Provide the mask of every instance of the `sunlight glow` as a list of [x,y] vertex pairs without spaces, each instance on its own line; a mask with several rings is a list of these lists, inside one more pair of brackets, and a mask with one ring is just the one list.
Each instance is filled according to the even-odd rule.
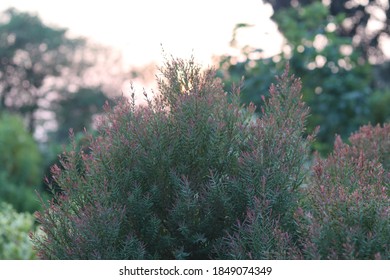
[[146,65],[152,62],[161,63],[161,43],[167,52],[179,57],[189,57],[192,53],[201,64],[210,65],[213,56],[230,52],[229,45],[235,24],[244,22],[255,26],[242,31],[238,36],[241,46],[249,45],[264,49],[265,53],[275,54],[275,45],[280,46],[282,42],[281,36],[277,34],[277,27],[270,19],[272,8],[258,0],[226,1],[217,0],[181,1],[176,0],[156,1],[151,0],[137,1],[122,1],[118,0],[102,1],[78,1],[74,0],[60,1],[52,1],[38,0],[34,1],[16,0],[2,0],[0,4],[0,10],[4,10],[12,6],[20,10],[36,13],[47,23],[54,26],[68,28],[72,36],[83,36],[91,38],[95,41],[116,48],[122,52],[126,64],[134,66]]

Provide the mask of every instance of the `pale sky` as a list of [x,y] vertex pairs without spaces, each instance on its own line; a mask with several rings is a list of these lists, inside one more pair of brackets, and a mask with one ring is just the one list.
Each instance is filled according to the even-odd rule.
[[186,58],[193,54],[198,62],[209,65],[212,63],[211,57],[216,54],[222,54],[230,51],[229,44],[234,26],[238,23],[249,23],[255,26],[238,34],[239,45],[249,45],[264,49],[269,55],[279,51],[282,41],[281,36],[277,34],[276,25],[269,19],[272,13],[272,9],[269,5],[265,6],[261,0],[222,1],[218,0],[194,0],[190,1],[176,0],[142,0],[137,1],[105,0],[85,1],[77,0],[60,0],[56,1],[42,0],[0,0],[0,12],[12,6],[22,11],[37,13],[46,24],[68,28],[71,35],[87,37],[98,43],[114,47],[122,52],[127,66],[139,66],[153,62],[162,62],[161,43],[166,52],[175,56]]

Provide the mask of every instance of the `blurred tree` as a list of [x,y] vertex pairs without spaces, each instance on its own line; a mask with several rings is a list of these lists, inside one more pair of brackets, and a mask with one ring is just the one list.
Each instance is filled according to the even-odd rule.
[[52,28],[47,26],[36,16],[23,12],[19,12],[14,9],[8,9],[2,16],[2,21],[0,24],[0,109],[20,113],[27,120],[29,131],[34,132],[36,124],[36,112],[38,111],[41,101],[45,99],[50,92],[49,88],[45,87],[45,80],[49,77],[60,76],[67,67],[74,61],[72,56],[74,55],[76,49],[84,46],[84,40],[80,39],[69,39],[66,35],[66,29]]
[[85,128],[89,129],[88,125],[93,125],[93,116],[101,112],[104,104],[108,99],[106,95],[102,92],[100,88],[79,88],[76,93],[69,94],[64,98],[58,100],[56,113],[58,128],[55,133],[55,137],[58,142],[63,142],[64,140],[68,140],[69,133],[69,129],[73,129],[74,133],[82,132]]
[[360,51],[353,47],[352,38],[340,36],[336,31],[338,27],[345,19],[343,15],[335,17],[330,15],[329,8],[318,1],[308,5],[278,10],[273,17],[286,40],[283,50],[280,54],[270,58],[257,58],[262,50],[245,48],[243,52],[244,59],[237,62],[236,57],[226,56],[221,58],[221,75],[228,81],[227,86],[232,82],[238,82],[244,75],[245,79],[242,98],[244,103],[254,102],[258,106],[262,104],[261,95],[266,93],[272,77],[282,69],[289,60],[292,72],[302,79],[303,85],[303,97],[312,110],[308,122],[309,132],[313,131],[317,125],[321,126],[315,148],[325,153],[331,149],[335,134],[347,137],[361,125],[369,121],[370,110],[367,99],[372,90],[373,79],[371,65],[366,61],[361,59],[362,55]]
[[383,47],[381,45],[381,40],[389,39],[390,29],[390,12],[389,1],[383,0],[367,0],[363,1],[357,0],[329,0],[325,1],[317,0],[265,0],[262,2],[270,3],[275,11],[274,17],[281,11],[292,7],[296,9],[299,5],[304,6],[321,2],[329,6],[330,16],[337,17],[344,14],[344,20],[337,26],[337,34],[344,37],[353,38],[354,47],[359,48],[363,58],[375,63],[384,61]]
[[16,210],[32,212],[38,210],[40,206],[37,200],[35,190],[41,190],[40,183],[43,174],[42,167],[42,158],[37,144],[29,133],[25,130],[23,122],[19,116],[4,113],[0,115],[0,201],[4,201],[13,205]]
[[15,184],[34,185],[40,181],[41,177],[41,167],[42,159],[37,144],[29,133],[25,130],[23,122],[21,118],[15,115],[1,114],[0,117],[0,173],[3,173],[7,175],[7,180]]
[[[82,38],[70,38],[66,29],[48,26],[37,16],[11,8],[0,14],[0,116],[10,120],[3,121],[0,133],[0,199],[9,202],[19,211],[37,211],[34,187],[38,185],[38,189],[43,189],[42,180],[44,170],[48,170],[57,157],[61,144],[68,140],[68,132],[71,127],[76,131],[91,127],[94,115],[98,114],[108,96],[119,94],[126,74],[122,67],[122,58],[119,52]],[[43,160],[39,164],[29,161],[36,153],[37,146],[32,140],[31,133],[40,141]],[[23,121],[8,117],[9,113],[15,113],[22,117]],[[23,129],[24,124],[30,133],[18,131]],[[25,138],[31,139],[26,142],[18,143]]]
[[[0,16],[0,111],[16,112],[22,115],[31,133],[36,132],[38,127],[60,127],[58,138],[63,134],[63,130],[72,127],[73,123],[64,123],[76,119],[71,115],[81,108],[78,102],[82,100],[82,104],[89,103],[83,108],[87,111],[80,115],[79,123],[84,122],[83,126],[88,126],[92,113],[97,111],[91,107],[101,104],[105,94],[119,93],[124,79],[124,72],[121,67],[121,57],[110,48],[92,43],[83,38],[69,38],[66,29],[46,26],[37,16],[10,8]],[[49,124],[54,118],[62,123],[57,125]],[[72,110],[71,106],[73,101],[79,109]],[[89,96],[84,92],[91,87]],[[76,92],[80,92],[81,96],[76,96]],[[68,108],[61,108],[62,104]],[[96,95],[91,94],[96,91]]]

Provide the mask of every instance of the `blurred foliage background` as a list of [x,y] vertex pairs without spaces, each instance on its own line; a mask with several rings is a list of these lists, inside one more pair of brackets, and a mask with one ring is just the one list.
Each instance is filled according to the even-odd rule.
[[0,201],[0,259],[9,259],[26,260],[35,259],[36,255],[29,237],[29,232],[34,231],[34,225],[35,219],[33,215],[29,213],[19,213],[9,204]]
[[[285,64],[289,61],[292,72],[303,80],[303,98],[311,108],[311,116],[308,124],[309,132],[320,126],[318,138],[314,148],[325,154],[329,152],[335,138],[335,134],[339,134],[345,139],[360,126],[369,122],[374,124],[388,121],[390,117],[390,86],[388,78],[390,74],[390,64],[381,47],[381,40],[389,36],[389,5],[382,1],[275,1],[269,0],[275,11],[272,18],[285,38],[285,42],[281,53],[271,57],[262,57],[262,49],[256,49],[249,46],[242,48],[240,57],[228,55],[219,58],[220,76],[226,81],[226,90],[234,83],[238,83],[244,76],[242,103],[254,102],[259,108],[262,102],[261,96],[266,94],[273,77],[282,71]],[[235,37],[239,30],[251,26],[243,23],[237,25],[233,33],[232,47],[234,47]],[[369,26],[374,21],[378,27],[374,28]]]
[[33,212],[38,210],[39,205],[34,190],[34,186],[40,186],[40,182],[43,175],[42,168],[43,167],[42,156],[34,139],[25,129],[21,117],[16,116],[3,113],[0,118],[0,200],[11,204],[19,211],[24,211]]
[[[71,127],[77,135],[86,128],[92,131],[105,101],[112,103],[116,96],[121,94],[122,83],[128,78],[150,76],[155,69],[149,66],[143,70],[126,72],[119,66],[122,62],[120,54],[107,47],[95,44],[85,38],[70,37],[67,29],[48,26],[37,16],[11,8],[0,14],[0,204],[0,219],[5,219],[4,210],[17,214],[26,212],[30,214],[40,208],[36,192],[44,197],[48,196],[43,178],[49,174],[50,166],[58,160],[57,156],[68,141],[68,132]],[[272,19],[285,39],[280,53],[268,58],[261,49],[250,46],[240,47],[236,44],[237,34],[251,26],[246,23],[238,23],[232,33],[231,48],[238,48],[239,55],[221,55],[216,58],[218,73],[225,83],[225,89],[229,92],[233,84],[239,84],[244,76],[241,100],[244,105],[252,102],[259,107],[262,103],[262,95],[266,95],[275,75],[280,74],[288,61],[292,72],[303,81],[303,99],[311,108],[311,115],[308,120],[308,134],[320,125],[318,137],[313,147],[324,155],[329,153],[337,133],[345,140],[364,123],[381,124],[390,120],[390,62],[383,48],[383,42],[390,37],[390,10],[388,1],[378,0],[323,0],[263,0],[274,9]],[[0,257],[15,257],[14,253],[1,253],[5,248],[0,241]],[[20,229],[16,228],[1,234],[6,237],[16,231],[26,232],[26,228]],[[34,223],[26,222],[26,227],[34,228]],[[29,220],[31,216],[19,216],[25,221]],[[83,137],[78,135],[79,143],[83,143]],[[9,242],[20,242],[7,237]],[[21,258],[30,258],[28,252]]]

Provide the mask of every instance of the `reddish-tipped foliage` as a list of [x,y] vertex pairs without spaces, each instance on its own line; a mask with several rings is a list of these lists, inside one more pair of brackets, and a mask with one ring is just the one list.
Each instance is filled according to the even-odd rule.
[[158,81],[160,92],[143,107],[136,107],[134,100],[121,100],[113,109],[107,104],[96,137],[88,136],[89,148],[78,151],[74,143],[72,151],[62,154],[61,165],[52,167],[52,180],[56,185],[53,198],[37,216],[44,234],[31,235],[40,257],[47,259],[209,259],[217,258],[258,259],[312,258],[317,259],[359,259],[390,258],[390,220],[389,125],[363,127],[349,138],[350,146],[337,137],[332,155],[325,159],[316,157],[311,178],[305,179],[304,168],[313,136],[305,136],[305,123],[308,111],[300,97],[301,83],[286,70],[270,88],[270,97],[265,99],[261,117],[256,116],[254,106],[242,107],[239,101],[239,89],[227,96],[212,69],[204,71],[191,60],[171,59],[161,70],[162,75]]
[[312,187],[308,189],[310,204],[308,212],[299,214],[298,220],[301,219],[303,231],[305,232],[303,244],[306,258],[339,259],[372,259],[380,257],[386,259],[390,258],[390,197],[389,170],[384,168],[384,164],[388,161],[388,157],[383,157],[389,150],[389,125],[382,127],[365,126],[349,138],[351,145],[344,144],[339,136],[336,140],[333,153],[326,159],[318,158],[313,168],[313,176]]
[[[244,222],[238,222],[233,233],[228,235],[225,240],[224,247],[218,249],[220,250],[219,254],[224,258],[229,259],[302,259],[300,250],[295,244],[291,235],[286,229],[281,226],[279,218],[274,216],[270,207],[270,201],[266,201],[254,198],[252,207],[248,209]],[[289,205],[295,207],[294,205]]]
[[262,118],[255,119],[248,128],[250,132],[249,137],[246,141],[246,150],[242,152],[239,158],[240,174],[245,185],[252,190],[253,195],[244,221],[236,226],[234,234],[226,238],[225,247],[220,253],[223,258],[256,259],[272,259],[301,258],[298,248],[294,245],[298,237],[293,217],[299,201],[299,189],[304,177],[303,166],[307,158],[309,145],[313,139],[312,135],[305,138],[304,135],[306,118],[309,110],[304,104],[300,96],[301,85],[300,80],[289,75],[288,66],[282,76],[277,77],[278,84],[270,86],[270,99],[265,99],[265,105],[262,109],[263,114]]
[[367,125],[360,128],[358,132],[352,134],[349,140],[352,146],[356,147],[356,149],[360,151],[364,151],[365,156],[370,160],[374,160],[380,162],[383,166],[385,170],[390,171],[390,124],[384,124],[382,127],[378,125],[374,127],[371,125]]
[[[226,245],[227,236],[239,237],[243,235],[255,242],[266,243],[244,254],[256,258],[277,256],[281,258],[288,256],[279,251],[296,239],[292,217],[297,204],[297,189],[303,178],[302,168],[310,141],[303,138],[305,118],[308,112],[300,98],[300,81],[289,76],[287,70],[279,79],[277,85],[270,87],[271,97],[266,103],[263,118],[257,118],[252,105],[245,109],[240,105],[238,91],[227,96],[213,70],[202,71],[192,60],[171,59],[161,68],[162,76],[158,81],[160,93],[144,107],[135,107],[133,100],[123,100],[114,108],[105,105],[106,115],[99,126],[97,137],[90,137],[90,152],[77,152],[76,148],[63,156],[62,169],[53,166],[53,178],[61,190],[38,218],[45,235],[33,237],[41,257],[52,259],[113,259],[118,258],[189,259],[206,259],[234,255],[237,246]],[[268,239],[258,239],[261,235],[254,234],[265,223],[268,228],[277,227],[269,232],[280,237]],[[274,246],[266,252],[262,252],[270,240],[277,240]],[[264,223],[257,222],[258,215],[265,215]],[[237,221],[245,226],[236,233]]]

